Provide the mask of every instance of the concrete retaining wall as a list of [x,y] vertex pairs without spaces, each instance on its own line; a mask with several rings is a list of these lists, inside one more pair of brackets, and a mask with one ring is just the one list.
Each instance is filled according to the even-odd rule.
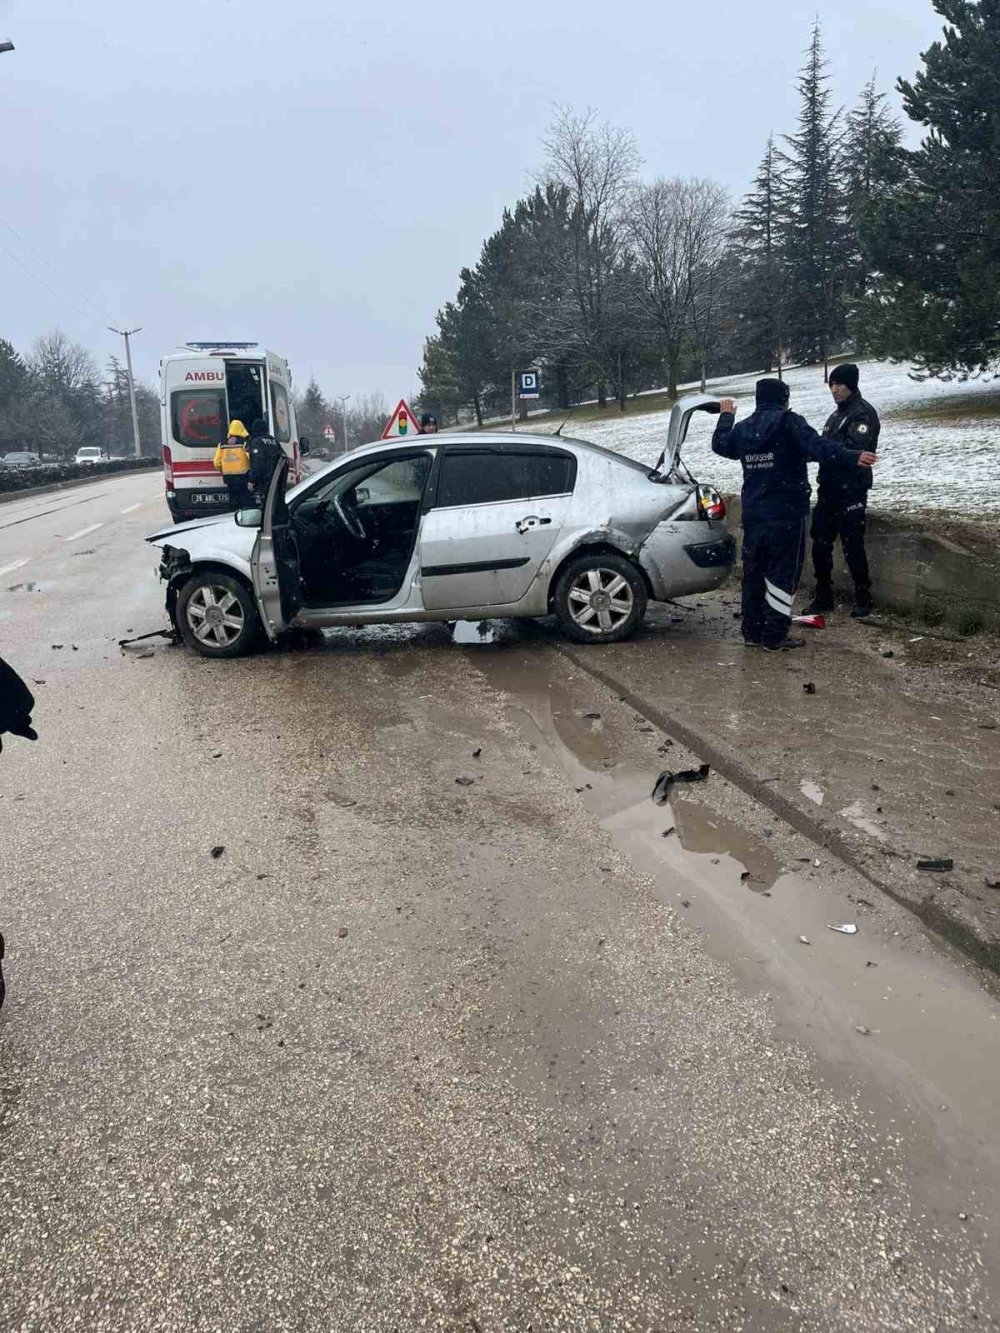
[[[1000,631],[1000,537],[987,527],[928,512],[914,515],[899,515],[869,510],[867,540],[874,599],[880,605],[927,624],[947,624],[966,633],[982,627]],[[849,597],[853,590],[838,543],[834,576],[837,589]],[[731,529],[736,536],[740,533],[741,507],[739,497],[726,497]],[[811,564],[808,554],[802,588],[812,588]]]

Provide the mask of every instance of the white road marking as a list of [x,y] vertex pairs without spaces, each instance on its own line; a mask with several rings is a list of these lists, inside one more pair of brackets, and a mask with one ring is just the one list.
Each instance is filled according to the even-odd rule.
[[28,563],[28,558],[22,558],[4,566],[0,567],[0,577],[12,572],[22,567]]
[[131,505],[119,512],[123,515],[127,514],[143,506],[141,501]]
[[74,533],[62,538],[66,542],[70,542],[83,537],[95,531],[104,525],[101,521],[83,528]]

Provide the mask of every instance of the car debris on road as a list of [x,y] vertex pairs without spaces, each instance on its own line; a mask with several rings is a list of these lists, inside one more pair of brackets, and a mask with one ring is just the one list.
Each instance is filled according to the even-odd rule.
[[658,805],[665,805],[668,799],[670,788],[674,785],[680,783],[693,783],[706,780],[710,773],[710,765],[704,762],[697,770],[691,769],[677,772],[665,771],[659,775],[652,793],[652,799]]

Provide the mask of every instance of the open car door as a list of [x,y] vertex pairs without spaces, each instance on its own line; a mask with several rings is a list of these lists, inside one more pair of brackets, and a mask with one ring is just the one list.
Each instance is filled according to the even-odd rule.
[[288,457],[283,457],[274,470],[263,509],[261,526],[251,555],[252,582],[261,619],[268,638],[273,641],[289,627],[303,600],[301,585],[299,553],[285,498],[285,487],[290,464]]
[[667,442],[656,469],[665,477],[669,477],[677,462],[681,447],[686,439],[691,418],[696,411],[703,411],[713,414],[720,413],[720,399],[704,394],[691,394],[677,400],[671,411],[668,425]]

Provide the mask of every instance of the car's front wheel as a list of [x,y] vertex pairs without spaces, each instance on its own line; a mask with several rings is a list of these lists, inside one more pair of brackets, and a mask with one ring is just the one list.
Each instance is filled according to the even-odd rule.
[[581,643],[608,643],[628,638],[637,628],[646,614],[647,592],[641,573],[626,557],[610,553],[583,554],[570,561],[560,575],[554,592],[554,608],[561,629],[569,637]]
[[203,655],[218,658],[232,658],[251,652],[260,642],[262,630],[254,598],[249,589],[235,577],[213,569],[194,573],[182,588],[177,599],[176,614],[177,626],[185,643]]

